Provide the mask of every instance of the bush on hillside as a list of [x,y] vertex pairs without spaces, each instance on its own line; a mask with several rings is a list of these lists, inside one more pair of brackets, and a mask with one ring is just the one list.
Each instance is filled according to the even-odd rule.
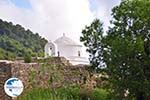
[[26,63],[30,63],[32,59],[31,54],[29,52],[25,52],[24,57],[24,62]]

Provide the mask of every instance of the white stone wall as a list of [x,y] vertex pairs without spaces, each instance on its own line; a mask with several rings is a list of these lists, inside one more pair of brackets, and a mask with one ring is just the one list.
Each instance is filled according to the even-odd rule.
[[82,54],[82,48],[78,46],[62,45],[59,45],[58,43],[58,51],[60,52],[60,56],[66,57],[67,58],[71,56],[78,56],[78,53],[79,51],[81,56]]

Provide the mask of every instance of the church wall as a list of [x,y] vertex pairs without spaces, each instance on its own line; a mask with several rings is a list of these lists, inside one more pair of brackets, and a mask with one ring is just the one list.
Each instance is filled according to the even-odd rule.
[[58,51],[60,52],[60,56],[68,57],[73,56],[78,56],[78,52],[80,51],[80,55],[82,55],[82,48],[81,47],[73,46],[68,46],[58,45]]
[[80,52],[80,56],[82,56],[82,47],[73,47],[75,54],[74,56],[79,56],[79,52]]
[[70,57],[71,56],[78,56],[79,51],[81,56],[82,54],[82,48],[77,46],[68,46],[67,48],[69,52],[68,51]]
[[75,54],[74,50],[72,50],[74,49],[68,46],[66,46],[64,47],[65,51],[64,49],[64,54],[67,58],[68,57]]
[[65,54],[66,51],[65,46],[61,45],[57,45],[59,54],[61,57],[66,57],[66,52]]

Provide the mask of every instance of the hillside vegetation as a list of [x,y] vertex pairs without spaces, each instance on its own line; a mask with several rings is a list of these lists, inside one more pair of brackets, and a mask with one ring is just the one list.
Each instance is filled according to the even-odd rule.
[[46,44],[47,40],[43,38],[37,33],[34,34],[33,32],[28,29],[26,30],[20,25],[19,24],[15,25],[11,22],[7,22],[0,19],[0,59],[15,59],[17,57],[23,57],[25,53],[29,53],[33,56],[42,56],[44,55],[43,50],[44,52],[44,45]]

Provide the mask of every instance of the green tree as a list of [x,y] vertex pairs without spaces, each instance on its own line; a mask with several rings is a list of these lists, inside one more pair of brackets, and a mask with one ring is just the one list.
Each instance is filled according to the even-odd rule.
[[[133,98],[137,100],[148,100],[150,97],[150,69],[150,65],[149,52],[150,52],[149,45],[150,24],[149,20],[150,20],[150,13],[146,13],[150,11],[150,1],[148,0],[123,0],[120,4],[120,5],[113,8],[112,11],[113,20],[111,21],[113,25],[113,27],[109,29],[109,30],[108,34],[104,40],[105,42],[105,48],[103,52],[104,61],[107,66],[106,70],[105,71],[109,77],[108,80],[110,82],[109,87],[114,95],[115,100],[117,99],[120,100],[128,99],[129,100],[133,99]],[[128,96],[124,96],[127,90],[129,92]]]
[[[47,42],[47,40],[46,40],[40,36],[39,37],[38,33],[34,34],[29,29],[27,30],[24,29],[21,25],[17,24],[18,25],[13,25],[13,23],[9,22],[9,23],[0,19],[0,48],[1,48],[7,52],[8,53],[4,53],[0,52],[1,54],[0,60],[1,59],[6,59],[6,56],[8,60],[9,59],[13,59],[14,55],[17,57],[23,57],[24,55],[24,54],[23,50],[25,49],[29,49],[33,52],[32,53],[31,55],[35,55],[42,56],[44,55],[44,47]],[[11,56],[8,57],[8,55],[9,55]]]
[[[92,57],[96,54],[96,58],[93,58],[93,60],[89,60],[92,62],[90,63],[94,65],[93,67],[96,68],[98,64],[99,67],[103,64],[99,63],[95,66],[95,60],[99,60],[97,62],[102,62],[107,66],[103,70],[105,74],[109,77],[104,77],[106,78],[108,83],[107,86],[108,90],[112,93],[112,97],[111,100],[148,100],[150,97],[150,55],[150,12],[150,1],[148,0],[122,0],[120,4],[112,9],[112,15],[113,19],[111,21],[112,26],[109,30],[107,35],[101,38],[100,34],[94,38],[93,38],[91,34],[96,31],[92,29],[92,25],[85,29],[85,31],[81,33],[85,36],[81,40],[85,42],[84,45],[90,50],[95,51],[89,53],[93,56]],[[129,91],[128,95],[124,95]],[[96,46],[94,45],[92,44],[96,44]],[[97,58],[101,58],[99,59],[95,59]],[[98,38],[97,40],[95,39]]]
[[[149,83],[150,85],[150,68],[147,66],[150,66],[149,49],[150,45],[149,41],[150,35],[150,14],[146,12],[150,12],[150,1],[146,0],[123,0],[120,5],[113,8],[112,13],[113,17],[112,24],[115,26],[111,28],[110,29],[107,36],[105,40],[107,50],[106,48],[104,54],[104,56],[105,62],[107,66],[106,71],[109,77],[110,86],[113,90],[113,93],[115,93],[115,98],[122,99],[127,99],[132,100],[130,99],[135,98],[137,100],[148,100],[149,97],[150,99],[150,94],[149,92],[150,88]],[[127,97],[126,98],[124,94],[128,89],[129,93]]]
[[89,68],[92,70],[94,70],[98,68],[102,60],[101,55],[100,57],[102,49],[102,45],[101,41],[103,37],[103,33],[102,22],[99,21],[101,20],[95,19],[91,24],[90,26],[86,26],[84,30],[82,30],[82,36],[80,37],[80,41],[84,43],[84,44],[87,48],[87,52],[88,52],[90,57],[89,59],[92,66]]

